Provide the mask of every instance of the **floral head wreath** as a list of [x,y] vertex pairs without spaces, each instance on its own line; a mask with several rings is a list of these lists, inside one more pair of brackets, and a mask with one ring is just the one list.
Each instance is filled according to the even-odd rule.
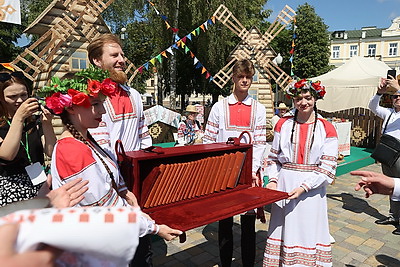
[[114,94],[117,89],[117,83],[113,82],[109,77],[109,72],[91,65],[88,69],[75,73],[76,78],[72,79],[61,79],[57,77],[52,78],[49,86],[45,86],[37,91],[37,95],[41,97],[45,97],[45,103],[48,108],[52,110],[54,114],[61,114],[65,109],[75,105],[82,106],[88,108],[90,107],[89,95],[95,97],[101,94],[105,96],[110,96]]
[[318,99],[323,99],[323,98],[325,94],[326,93],[325,88],[321,83],[320,81],[314,82],[310,80],[304,79],[296,81],[292,81],[291,83],[286,90],[285,93],[288,98],[292,98],[297,96],[301,94],[302,90],[309,90],[311,94],[312,94],[317,97],[315,98]]

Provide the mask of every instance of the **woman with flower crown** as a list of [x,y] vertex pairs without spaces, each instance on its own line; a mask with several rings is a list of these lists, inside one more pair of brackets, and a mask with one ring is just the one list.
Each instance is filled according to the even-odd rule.
[[[51,122],[52,116],[45,108],[41,116],[33,115],[43,110],[36,99],[30,96],[29,86],[23,73],[19,71],[11,71],[5,70],[0,72],[0,206],[23,200],[31,199],[37,195],[43,181],[37,178],[31,168],[41,171],[44,164],[44,152],[50,157],[56,140]],[[41,177],[47,178],[43,172]]]
[[270,222],[263,263],[264,266],[332,266],[331,247],[327,212],[326,187],[334,180],[338,150],[338,143],[336,130],[330,123],[317,115],[316,100],[323,98],[326,89],[319,83],[304,79],[299,81],[291,83],[286,92],[286,96],[293,99],[295,110],[294,116],[286,116],[280,119],[275,127],[274,138],[268,160],[269,181],[267,188],[284,191],[289,194],[289,199],[276,202],[272,206]]
[[[70,181],[79,178],[89,181],[88,190],[84,193],[84,198],[77,206],[84,207],[101,206],[118,207],[130,205],[137,206],[137,202],[133,193],[128,190],[121,176],[117,165],[112,159],[95,141],[89,133],[87,129],[98,127],[105,110],[103,106],[103,102],[107,96],[114,94],[118,85],[109,78],[109,72],[92,66],[90,68],[75,74],[76,78],[72,79],[63,79],[53,78],[50,85],[39,90],[38,94],[46,96],[45,101],[48,108],[61,117],[65,129],[55,146],[52,157],[51,168],[53,179],[52,183],[53,188],[57,188]],[[172,229],[165,225],[158,225],[147,216],[141,216],[141,226],[140,237],[150,233],[157,234],[168,240],[172,239],[182,232]]]

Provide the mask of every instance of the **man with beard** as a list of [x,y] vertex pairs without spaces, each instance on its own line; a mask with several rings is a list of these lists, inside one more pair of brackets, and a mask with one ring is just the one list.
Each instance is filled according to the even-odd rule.
[[[116,160],[115,144],[117,140],[121,140],[125,151],[134,151],[146,148],[152,145],[152,140],[147,127],[143,111],[143,107],[140,95],[136,90],[126,85],[127,77],[124,72],[125,66],[124,54],[122,50],[121,42],[118,37],[112,34],[104,34],[90,42],[87,48],[89,60],[94,65],[110,72],[111,79],[118,83],[118,88],[116,94],[109,97],[104,101],[104,105],[106,112],[102,117],[102,121],[98,128],[89,130],[91,134],[100,145],[104,149]],[[139,245],[131,265],[136,266],[152,266],[151,237],[148,235],[139,239]]]

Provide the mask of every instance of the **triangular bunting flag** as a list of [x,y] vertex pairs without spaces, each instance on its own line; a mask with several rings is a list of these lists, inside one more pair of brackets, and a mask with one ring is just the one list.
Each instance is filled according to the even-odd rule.
[[181,46],[182,42],[181,40],[178,40],[176,43],[178,47]]
[[[203,26],[204,24],[205,29],[208,30],[208,26],[207,21],[202,24]],[[205,31],[205,30],[204,29],[204,31]]]
[[187,40],[188,38],[191,42],[192,38],[192,37],[190,33],[187,35],[186,34]]
[[166,51],[162,51],[164,52],[160,52],[162,53],[160,54],[166,58],[168,58],[168,55],[167,57]]
[[172,47],[170,47],[165,50],[172,55],[173,55]]
[[192,59],[193,58],[195,57],[194,53],[190,51],[190,55]]
[[190,50],[186,45],[185,48],[185,53],[188,53]]
[[215,16],[212,16],[211,19],[214,24],[215,24],[215,18],[216,20]]
[[149,67],[149,63],[147,61],[144,65],[144,66],[147,71]]
[[293,62],[293,57],[292,55],[289,59],[289,62]]
[[157,10],[155,6],[153,6],[155,11],[157,15],[160,15],[159,11]]
[[176,28],[171,28],[174,33],[176,33],[180,30]]
[[214,24],[212,20],[210,19],[208,19],[207,22],[209,25],[213,25]]
[[185,48],[185,43],[181,41],[180,44],[181,47],[184,48]]
[[292,43],[292,47],[295,47],[295,43],[293,39]]
[[297,38],[297,34],[295,32],[293,35],[293,39],[296,39]]
[[187,37],[186,36],[182,38],[182,42],[185,43],[186,43],[187,39]]
[[294,48],[292,48],[289,53],[292,54],[294,53]]
[[201,73],[202,74],[206,72],[207,71],[205,67],[203,67]]
[[165,22],[167,29],[170,29],[171,27],[167,21],[165,21]]
[[143,66],[140,66],[138,69],[138,71],[141,75],[143,71]]
[[194,61],[194,65],[196,65],[199,61],[195,56]]
[[201,34],[200,33],[200,28],[198,26],[195,30],[197,35]]
[[156,58],[152,58],[150,61],[150,62],[154,67],[155,63]]
[[207,71],[206,75],[206,79],[208,79],[210,77],[210,73]]
[[16,70],[9,64],[11,63],[0,63],[3,67],[14,72]]
[[294,76],[294,73],[291,69],[291,76]]
[[156,58],[161,64],[162,62],[162,58],[161,54],[160,54],[156,56]]
[[161,15],[161,18],[165,21],[169,20],[168,19],[165,15]]
[[[179,48],[177,44],[175,42],[172,46],[172,48],[177,49]],[[172,54],[172,53],[171,52],[171,54]]]
[[197,62],[197,64],[195,66],[196,69],[203,67],[203,65],[199,62]]
[[154,6],[154,3],[150,2],[152,1],[147,1],[153,6]]
[[214,78],[211,76],[209,80],[211,82]]
[[177,42],[181,39],[180,38],[178,35],[175,35],[174,39],[175,37],[175,42]]
[[199,26],[205,33],[205,29],[203,24]]
[[196,35],[196,30],[194,30],[190,33],[193,34],[195,37]]

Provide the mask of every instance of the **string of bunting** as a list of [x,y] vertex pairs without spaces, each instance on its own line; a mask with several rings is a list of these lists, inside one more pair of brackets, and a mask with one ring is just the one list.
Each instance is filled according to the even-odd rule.
[[291,74],[289,74],[293,77],[294,75],[294,71],[293,73],[294,66],[293,62],[294,60],[295,44],[295,39],[297,38],[296,29],[297,29],[296,22],[296,17],[294,17],[293,20],[293,30],[292,43],[290,52],[289,52],[291,56],[290,55],[289,61],[291,64],[291,68],[290,70]]
[[0,63],[0,65],[4,66],[3,67],[12,71],[16,71],[15,70],[11,65],[10,63]]
[[156,5],[152,2],[148,0],[148,2],[154,9],[157,15],[161,17],[165,24],[166,24],[167,30],[170,29],[172,30],[172,32],[176,33],[180,30],[177,28],[171,27],[171,26],[168,20],[167,16],[164,15],[159,12],[155,6]]
[[[173,55],[173,49],[178,49],[180,48],[184,50],[185,54],[189,54],[193,60],[193,64],[196,69],[200,69],[202,74],[204,74],[206,79],[209,79],[209,81],[213,81],[213,77],[210,73],[195,55],[189,48],[187,45],[187,42],[192,40],[193,36],[199,36],[202,31],[205,32],[207,31],[209,26],[215,25],[215,17],[213,16],[209,19],[208,19],[188,34],[181,39],[177,33],[175,36],[175,43],[139,67],[136,71],[142,74],[144,70],[148,70],[151,63],[154,67],[157,62],[162,63],[163,58],[168,59],[168,55]],[[160,14],[153,3],[151,1],[147,1],[152,5],[155,10],[157,14]],[[166,16],[161,15],[161,16],[166,23]],[[167,29],[169,29],[168,26],[171,27],[169,23],[168,24]]]

